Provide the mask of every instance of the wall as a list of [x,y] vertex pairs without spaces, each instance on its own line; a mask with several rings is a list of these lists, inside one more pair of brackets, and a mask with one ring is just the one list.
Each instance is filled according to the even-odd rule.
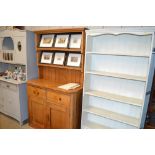
[[[139,29],[154,30],[155,32],[155,26],[25,26],[25,29],[28,30],[32,31],[39,30],[47,29],[62,28],[72,28],[81,27],[85,27],[89,29],[99,29],[103,28],[108,29],[121,29],[119,28],[124,29]],[[5,28],[5,26],[0,26],[0,30],[6,29]]]

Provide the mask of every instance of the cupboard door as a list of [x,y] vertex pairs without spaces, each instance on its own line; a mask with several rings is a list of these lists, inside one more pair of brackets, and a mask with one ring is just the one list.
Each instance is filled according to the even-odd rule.
[[29,114],[30,124],[32,127],[39,128],[44,128],[45,126],[45,107],[44,100],[40,98],[34,97],[29,97]]
[[18,90],[18,86],[16,85],[5,83],[3,83],[3,95],[6,95],[4,96],[3,96],[4,108],[4,112],[5,112],[9,115],[19,120],[20,116],[20,106],[19,101]]
[[15,62],[21,64],[26,64],[26,38],[24,37],[15,37],[14,41],[15,43]]
[[51,105],[47,107],[47,128],[58,129],[64,129],[71,128],[70,125],[70,117],[68,116],[70,116],[69,112],[70,114],[68,107],[62,106],[58,106],[54,104],[51,104]]
[[0,61],[1,63],[3,59],[2,58],[2,52],[3,54],[2,49],[2,38],[0,38]]
[[0,84],[0,92],[1,90],[0,95],[0,112],[3,112],[4,108],[4,102],[3,95],[3,91],[1,83]]

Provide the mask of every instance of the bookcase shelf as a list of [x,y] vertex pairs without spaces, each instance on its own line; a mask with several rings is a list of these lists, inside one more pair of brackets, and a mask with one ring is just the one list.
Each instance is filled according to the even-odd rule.
[[88,129],[110,129],[112,128],[102,125],[100,125],[100,124],[88,121],[87,120],[86,124],[87,125],[83,124],[83,128]]
[[130,54],[131,53],[117,52],[91,52],[89,51],[85,54],[91,54],[104,55],[111,55],[120,56],[124,56],[137,57],[147,57],[148,59],[149,55],[145,55],[138,52]]
[[95,115],[97,115],[110,119],[124,123],[137,127],[139,126],[139,119],[137,118],[135,118],[124,115],[110,111],[109,110],[101,109],[93,107],[89,107],[85,109],[83,109],[83,111],[94,114]]
[[120,102],[129,104],[138,106],[142,106],[143,102],[143,100],[141,99],[139,99],[131,97],[124,96],[110,93],[106,92],[97,91],[91,90],[87,91],[86,90],[85,94],[94,96],[103,98],[108,100],[112,100]]
[[82,128],[88,127],[89,128],[103,128],[107,127],[114,128],[143,128],[145,120],[146,115],[146,111],[149,99],[149,93],[145,93],[150,91],[153,76],[152,72],[155,68],[154,57],[152,54],[154,33],[150,32],[137,32],[133,32],[125,30],[124,31],[116,32],[116,30],[111,31],[99,30],[86,30],[86,46],[85,69],[84,90],[83,95],[82,120],[81,124]]
[[106,76],[119,78],[133,80],[142,81],[146,81],[146,77],[140,76],[131,75],[127,74],[115,73],[103,71],[98,71],[92,70],[90,71],[86,71],[87,74],[92,74],[102,76]]

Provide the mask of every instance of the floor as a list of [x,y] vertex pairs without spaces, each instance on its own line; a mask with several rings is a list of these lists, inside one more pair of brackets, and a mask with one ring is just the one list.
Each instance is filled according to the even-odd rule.
[[19,122],[12,118],[1,113],[0,114],[0,129],[33,129],[27,124],[29,123],[27,123],[22,126],[19,125]]

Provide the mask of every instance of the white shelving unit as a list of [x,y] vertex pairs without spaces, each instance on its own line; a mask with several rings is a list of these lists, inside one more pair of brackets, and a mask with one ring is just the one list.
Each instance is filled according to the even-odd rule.
[[139,128],[143,128],[145,120],[148,103],[149,99],[155,65],[155,58],[153,53],[154,45],[154,32],[152,31],[145,32],[141,30],[142,31],[131,32],[126,30],[118,32],[114,31],[109,31],[103,30],[96,29],[98,30],[86,30],[86,46],[85,69],[85,75],[84,86],[83,99],[82,118],[81,127],[84,128],[100,129],[105,128],[132,128],[130,129]]

